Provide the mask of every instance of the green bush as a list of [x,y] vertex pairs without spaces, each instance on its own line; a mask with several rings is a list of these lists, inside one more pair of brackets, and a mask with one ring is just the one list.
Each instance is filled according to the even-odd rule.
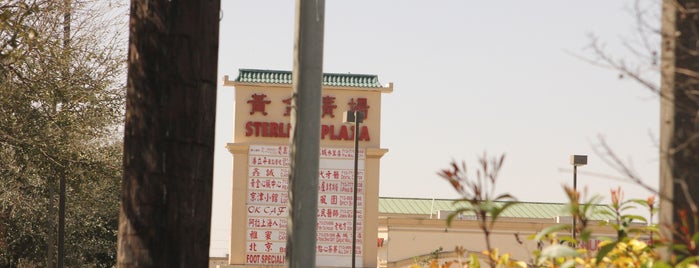
[[[680,237],[674,245],[667,241],[672,240],[658,236],[658,226],[651,218],[657,211],[655,196],[651,196],[646,199],[637,199],[625,200],[621,188],[611,189],[611,210],[597,210],[591,209],[603,199],[598,195],[582,201],[580,193],[569,187],[563,187],[568,197],[567,211],[577,223],[574,231],[577,236],[571,236],[574,227],[570,224],[559,224],[551,226],[528,238],[543,246],[533,252],[530,263],[512,259],[510,254],[500,254],[496,246],[490,244],[490,233],[499,215],[518,202],[509,194],[496,195],[494,191],[498,173],[504,161],[504,156],[488,159],[485,154],[480,159],[476,176],[472,177],[467,174],[466,164],[451,163],[450,168],[438,172],[462,197],[454,202],[466,205],[449,216],[447,222],[448,226],[457,215],[465,213],[475,214],[486,241],[486,248],[480,258],[476,253],[465,257],[466,251],[462,246],[455,249],[459,258],[454,261],[439,263],[438,257],[418,262],[412,267],[448,268],[455,264],[461,267],[480,267],[482,261],[492,267],[699,267],[699,233],[689,233],[687,228],[688,220],[679,222],[675,236]],[[616,236],[603,239],[595,251],[575,246],[590,239],[592,234],[588,221],[597,213],[602,213],[615,220],[605,223],[616,231]],[[624,212],[638,205],[644,207],[651,215],[648,219],[642,216],[628,214]],[[672,249],[668,256],[661,258],[661,249]],[[688,214],[680,210],[680,215],[686,219]],[[504,201],[506,205],[496,206],[495,204]],[[643,225],[631,224],[635,222],[645,223]],[[650,238],[644,242],[642,236]]]

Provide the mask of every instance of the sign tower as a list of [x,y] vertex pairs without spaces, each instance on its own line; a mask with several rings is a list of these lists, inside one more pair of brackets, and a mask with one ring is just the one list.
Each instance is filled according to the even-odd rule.
[[[292,73],[287,71],[240,69],[238,78],[232,81],[224,75],[224,86],[233,86],[235,90],[234,143],[227,143],[227,148],[233,155],[233,166],[231,239],[229,265],[251,267],[266,267],[284,264],[288,210],[289,138],[292,128],[290,122],[292,83]],[[321,114],[321,149],[320,153],[316,249],[316,264],[320,267],[349,267],[352,261],[352,238],[354,179],[354,125],[344,124],[342,114],[346,111],[360,111],[364,115],[363,122],[359,129],[358,177],[356,263],[361,267],[376,267],[377,243],[379,175],[380,159],[388,150],[380,147],[381,93],[392,93],[392,83],[382,87],[376,75],[325,73],[323,79]]]

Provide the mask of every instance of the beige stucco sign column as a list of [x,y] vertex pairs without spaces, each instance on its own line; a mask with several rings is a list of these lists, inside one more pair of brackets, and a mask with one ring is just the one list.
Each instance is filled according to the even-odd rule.
[[[284,265],[288,188],[288,149],[291,127],[289,120],[291,90],[291,71],[280,71],[241,69],[238,78],[232,81],[224,77],[224,86],[232,86],[235,90],[235,117],[233,142],[226,146],[233,155],[233,173],[231,219],[231,237],[229,267],[264,267]],[[392,84],[381,86],[376,75],[346,74],[324,74],[322,97],[321,140],[319,183],[317,252],[316,262],[319,267],[348,267],[351,263],[351,253],[354,139],[354,127],[342,123],[342,112],[357,110],[364,112],[366,116],[359,132],[359,196],[357,204],[358,226],[357,256],[359,267],[377,267],[378,204],[380,159],[389,149],[380,148],[381,95],[392,92]]]

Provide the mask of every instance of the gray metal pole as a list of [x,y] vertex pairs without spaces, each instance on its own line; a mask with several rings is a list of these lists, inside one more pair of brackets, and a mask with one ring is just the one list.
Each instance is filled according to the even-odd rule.
[[363,118],[363,113],[355,110],[354,113],[355,132],[354,133],[354,180],[353,203],[353,224],[352,257],[352,268],[356,268],[356,243],[357,237],[356,233],[357,221],[357,206],[358,184],[358,152],[359,136],[360,118]]
[[[577,192],[577,165],[574,165],[573,183],[574,189],[574,198],[576,198]],[[573,215],[573,239],[576,240],[576,217],[577,216]],[[575,241],[575,245],[577,246],[577,241]],[[575,208],[578,210],[579,212],[579,208]]]
[[303,268],[316,266],[316,235],[318,188],[318,179],[320,144],[320,125],[324,20],[324,0],[296,0],[296,7],[294,55],[293,65],[293,90],[291,122],[293,129],[291,136],[290,156],[291,160],[289,184],[289,218],[287,232],[286,260],[289,267]]

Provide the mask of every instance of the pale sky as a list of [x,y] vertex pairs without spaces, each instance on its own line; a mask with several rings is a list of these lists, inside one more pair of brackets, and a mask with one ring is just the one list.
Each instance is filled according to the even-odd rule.
[[[593,175],[588,172],[619,176],[594,151],[598,135],[603,135],[619,156],[632,165],[645,181],[658,188],[658,151],[657,144],[659,103],[657,97],[633,81],[619,78],[618,72],[593,65],[572,54],[593,58],[588,34],[595,34],[613,54],[624,55],[623,41],[635,38],[635,25],[632,0],[533,0],[474,1],[468,0],[436,1],[378,1],[374,0],[326,1],[324,72],[376,74],[383,85],[394,82],[394,92],[382,96],[381,147],[390,150],[381,160],[380,197],[457,198],[456,192],[436,174],[453,160],[466,162],[473,170],[477,164],[477,157],[484,152],[493,155],[506,154],[506,160],[496,188],[498,193],[510,193],[521,201],[538,202],[566,202],[562,184],[572,185],[572,168],[568,163],[570,154],[587,154],[589,165],[578,168],[578,188],[608,196],[610,188],[623,187],[627,198],[646,198],[650,193],[634,185]],[[292,70],[294,13],[294,1],[257,1],[223,0],[219,53],[219,80],[226,74],[235,79],[240,68]],[[219,86],[218,97],[211,249],[211,256],[224,256],[229,249],[232,157],[224,146],[233,139],[234,89]]]

